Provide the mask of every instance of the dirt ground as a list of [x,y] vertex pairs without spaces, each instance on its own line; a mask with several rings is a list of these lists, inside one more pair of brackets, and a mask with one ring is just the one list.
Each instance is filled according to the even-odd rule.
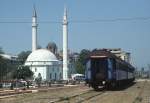
[[86,103],[150,103],[150,81],[139,81],[137,82],[133,85],[130,87],[123,90],[109,91],[105,92],[104,94],[91,99],[91,100],[83,102]]
[[[97,95],[92,98],[91,98],[87,100],[83,97],[78,96],[78,97],[75,98],[78,100],[72,101],[66,101],[66,103],[82,103],[77,101],[80,99],[81,101],[81,99],[84,100],[83,103],[150,103],[150,81],[137,81],[136,83],[131,86],[127,88],[119,90],[108,90],[101,94],[102,95]],[[72,96],[73,95],[80,94],[78,93],[83,93],[87,91],[92,90],[92,88],[90,88],[83,86],[78,86],[80,87],[69,88],[54,90],[50,90],[43,92],[34,93],[22,94],[14,96],[8,98],[0,99],[0,103],[50,103],[53,101],[59,100],[59,99]]]

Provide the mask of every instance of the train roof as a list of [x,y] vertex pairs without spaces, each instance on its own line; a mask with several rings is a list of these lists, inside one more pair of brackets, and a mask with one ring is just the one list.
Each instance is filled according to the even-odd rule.
[[104,58],[106,57],[118,59],[120,58],[114,55],[114,54],[109,51],[105,50],[95,50],[90,53],[88,58]]
[[135,68],[129,63],[128,63],[115,55],[116,54],[111,53],[111,52],[104,49],[105,50],[95,50],[90,53],[87,59],[89,59],[94,58],[92,59],[96,58],[94,59],[99,58],[112,58],[117,60],[122,63],[127,65],[131,68]]

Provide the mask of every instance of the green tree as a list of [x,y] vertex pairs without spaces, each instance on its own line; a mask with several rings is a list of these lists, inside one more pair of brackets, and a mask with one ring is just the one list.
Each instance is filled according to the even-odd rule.
[[80,62],[78,61],[74,64],[76,65],[76,69],[77,73],[84,74],[84,65]]
[[79,58],[76,63],[75,66],[76,64],[76,69],[77,73],[79,73],[84,74],[85,72],[85,62],[90,53],[90,51],[85,49],[81,50],[81,51],[79,55]]
[[[13,72],[17,69],[18,64],[16,63],[12,63],[12,61],[3,57],[4,56],[0,55],[0,80],[5,80],[12,79]],[[0,53],[4,54],[4,50],[3,52],[2,48],[0,48]]]
[[22,51],[22,52],[18,54],[18,59],[22,62],[20,63],[24,64],[27,58],[31,52],[32,51]]
[[4,52],[0,46],[0,54],[4,54]]
[[150,64],[148,64],[148,76],[150,79]]
[[1,55],[0,57],[0,80],[2,80],[4,75],[6,74],[6,68],[5,70],[6,66],[6,61]]
[[33,76],[33,72],[28,68],[30,67],[25,66],[21,66],[23,67],[19,67],[14,73],[14,77],[13,75],[14,79],[22,79],[27,80],[27,79],[32,77]]
[[[0,81],[3,80],[4,75],[5,76],[7,72],[8,60],[7,60],[0,55]],[[0,54],[4,54],[4,52],[0,46]]]

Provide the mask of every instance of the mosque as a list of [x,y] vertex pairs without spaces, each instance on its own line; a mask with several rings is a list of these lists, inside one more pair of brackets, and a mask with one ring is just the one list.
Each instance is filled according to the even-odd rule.
[[40,75],[42,78],[42,80],[68,80],[69,76],[68,78],[69,73],[68,75],[69,68],[68,65],[68,50],[67,52],[68,44],[68,31],[67,29],[68,25],[67,16],[67,12],[66,7],[64,11],[63,22],[63,61],[60,61],[57,57],[57,47],[55,43],[49,43],[46,49],[37,49],[37,26],[38,28],[37,19],[37,14],[35,9],[34,8],[32,19],[32,52],[28,57],[25,63],[25,66],[29,66],[32,71],[33,71],[34,75],[34,79],[38,77]]

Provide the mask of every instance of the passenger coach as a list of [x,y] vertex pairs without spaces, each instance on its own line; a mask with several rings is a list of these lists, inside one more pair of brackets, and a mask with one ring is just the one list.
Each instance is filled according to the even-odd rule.
[[133,81],[134,81],[134,67],[130,64],[124,61],[110,52],[105,50],[98,50],[91,52],[86,62],[86,69],[85,73],[86,79],[86,83],[87,83],[91,86],[96,90],[100,87],[99,86],[113,87],[113,88],[121,85],[122,84],[127,84]]

